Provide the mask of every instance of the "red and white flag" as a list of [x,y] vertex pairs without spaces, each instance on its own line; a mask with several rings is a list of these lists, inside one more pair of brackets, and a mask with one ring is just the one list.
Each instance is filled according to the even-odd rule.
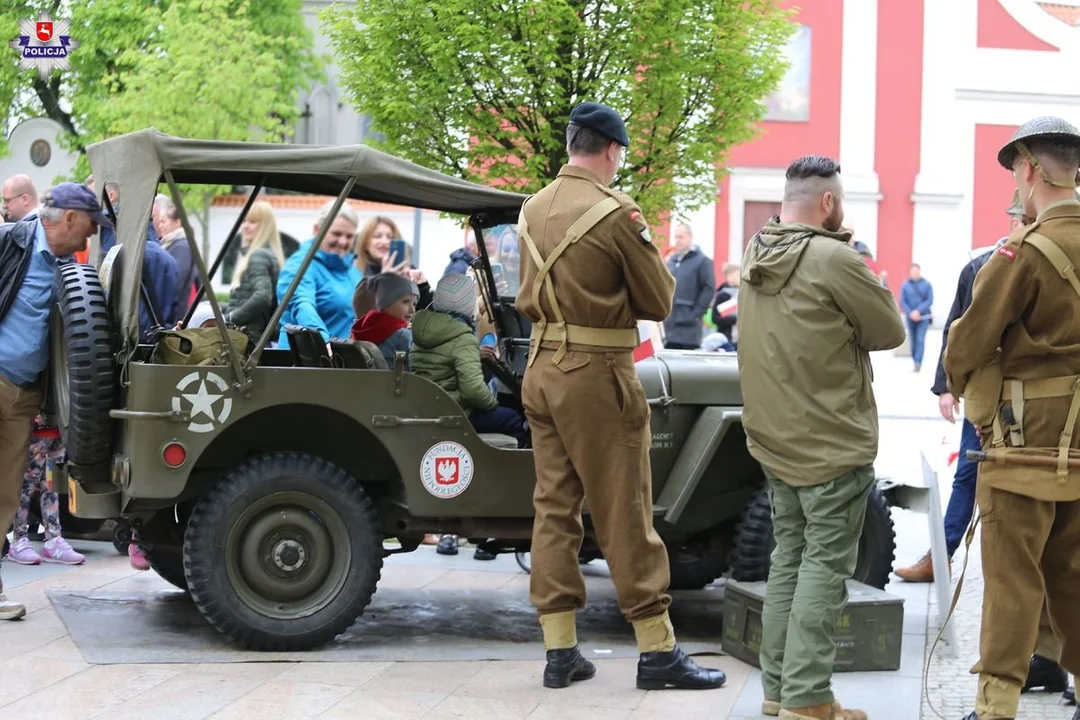
[[659,328],[658,324],[646,321],[638,321],[639,345],[633,350],[633,358],[635,363],[640,362],[654,356],[657,344],[662,344],[659,332]]
[[719,316],[725,318],[733,316],[737,314],[737,298],[733,298],[716,306],[716,309]]

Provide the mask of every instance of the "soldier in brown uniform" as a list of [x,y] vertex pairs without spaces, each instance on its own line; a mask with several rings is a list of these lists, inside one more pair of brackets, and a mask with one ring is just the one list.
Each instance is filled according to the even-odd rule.
[[531,429],[536,470],[530,599],[538,610],[548,657],[543,682],[546,687],[567,687],[572,681],[592,678],[596,668],[577,651],[575,612],[585,606],[586,589],[577,558],[583,540],[582,509],[586,497],[597,540],[608,563],[622,612],[634,627],[640,653],[637,676],[638,688],[716,688],[726,680],[723,672],[700,668],[677,646],[667,611],[669,570],[666,548],[653,526],[650,458],[650,410],[631,355],[638,342],[637,320],[663,321],[671,310],[674,282],[651,239],[641,211],[629,197],[608,187],[621,164],[629,142],[622,119],[609,107],[587,101],[573,109],[567,131],[568,160],[555,181],[525,202],[518,223],[521,263],[517,309],[533,323],[529,360],[523,386],[523,403]]
[[1080,283],[1073,268],[1080,264],[1080,204],[1075,196],[1080,160],[1080,133],[1063,119],[1041,116],[1024,124],[998,154],[1000,164],[1012,171],[1025,212],[1035,222],[1012,233],[976,277],[970,309],[952,326],[944,360],[951,392],[966,399],[966,415],[980,430],[983,448],[976,495],[980,513],[984,590],[980,660],[973,670],[979,674],[976,708],[968,720],[1015,718],[1032,648],[1036,645],[1044,594],[1050,623],[1061,642],[1060,664],[1075,675],[1080,669],[1080,475],[1080,434],[1075,431],[1080,408]]

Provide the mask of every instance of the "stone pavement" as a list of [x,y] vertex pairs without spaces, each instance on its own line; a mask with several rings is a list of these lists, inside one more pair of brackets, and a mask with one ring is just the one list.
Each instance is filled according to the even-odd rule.
[[[137,591],[170,587],[152,573],[138,573],[106,543],[74,542],[73,546],[89,555],[86,566],[71,568],[48,565],[27,568],[3,563],[7,593],[28,605],[29,615],[24,621],[0,625],[0,718],[171,718],[465,718],[599,720],[610,718],[759,718],[761,694],[757,671],[729,657],[703,658],[728,672],[726,688],[707,692],[643,692],[633,688],[634,660],[599,660],[596,679],[556,692],[541,687],[542,649],[537,647],[537,660],[493,662],[291,662],[89,665],[45,595],[49,589]],[[874,720],[934,719],[934,707],[948,720],[959,720],[974,701],[974,679],[968,672],[977,652],[981,582],[976,544],[963,597],[954,618],[961,644],[956,661],[935,656],[930,666],[929,704],[922,699],[924,660],[936,629],[929,585],[889,584],[888,591],[906,598],[902,669],[893,673],[843,673],[833,678],[839,698],[848,705],[865,709]],[[913,374],[910,360],[885,353],[874,358],[882,437],[877,467],[880,476],[920,479],[919,450],[924,447],[935,462],[956,446],[959,430],[938,418],[935,399],[929,392],[940,334],[931,330],[923,372]],[[518,587],[526,593],[527,578],[508,556],[489,563],[476,563],[467,549],[455,558],[439,557],[427,547],[414,554],[389,558],[381,587],[448,587],[471,588]],[[927,549],[929,535],[925,516],[896,509],[897,566],[913,562]],[[1024,698],[1020,717],[1070,719],[1073,711],[1060,706],[1060,696],[1035,695]],[[951,476],[943,472],[939,478],[945,503]]]

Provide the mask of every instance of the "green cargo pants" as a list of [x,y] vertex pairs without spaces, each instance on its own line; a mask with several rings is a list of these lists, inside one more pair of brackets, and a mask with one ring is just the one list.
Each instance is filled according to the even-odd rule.
[[833,702],[831,679],[836,652],[833,637],[837,622],[848,599],[846,581],[854,572],[869,492],[875,479],[873,467],[867,466],[849,472],[823,484],[806,487],[791,486],[766,471],[776,547],[771,556],[770,572],[762,614],[763,632],[759,657],[765,699],[781,702],[784,708],[812,707]]

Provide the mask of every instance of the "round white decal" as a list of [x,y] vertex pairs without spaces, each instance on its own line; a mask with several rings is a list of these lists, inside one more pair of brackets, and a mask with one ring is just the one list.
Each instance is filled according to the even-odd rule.
[[[171,404],[174,412],[181,413],[187,404],[190,421],[187,430],[197,433],[205,433],[212,432],[217,424],[225,423],[231,413],[232,399],[226,396],[229,387],[226,381],[215,373],[207,371],[205,374],[195,371],[183,377],[175,387],[179,394],[173,396]],[[196,418],[202,416],[208,418],[210,422],[197,422]],[[220,392],[215,393],[207,387],[208,382]],[[189,391],[198,383],[196,392]]]
[[455,442],[442,442],[431,447],[423,457],[420,470],[421,479],[426,490],[432,495],[441,499],[453,498],[465,491],[471,482],[474,470],[472,458],[466,448]]

